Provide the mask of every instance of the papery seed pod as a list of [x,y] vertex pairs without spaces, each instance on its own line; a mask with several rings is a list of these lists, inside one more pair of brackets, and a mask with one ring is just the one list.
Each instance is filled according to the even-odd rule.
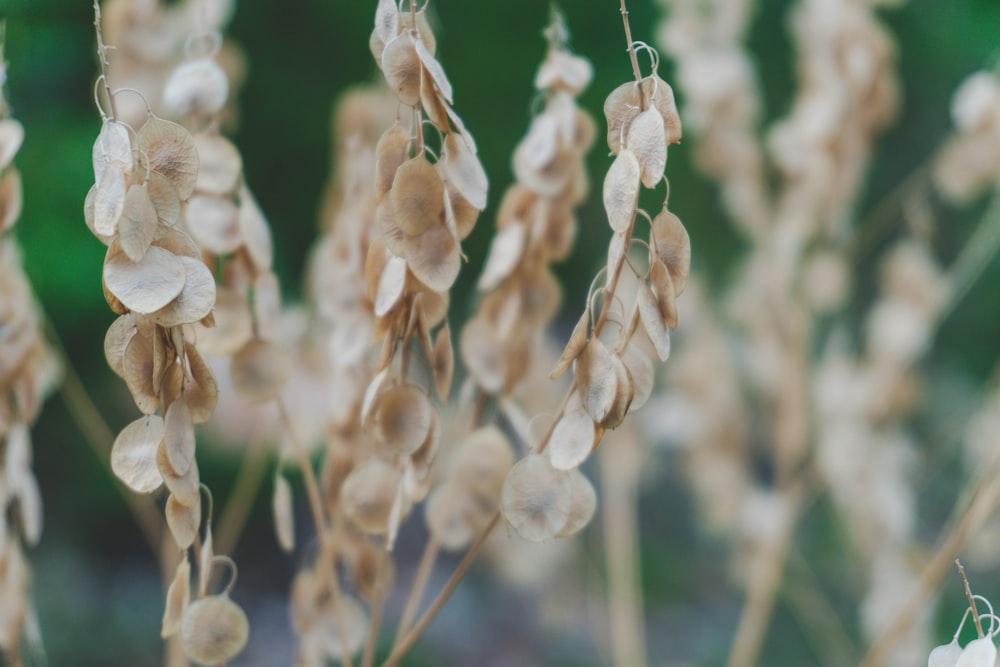
[[163,445],[172,470],[179,475],[185,475],[194,463],[195,453],[195,436],[192,416],[185,400],[182,398],[173,402],[167,410],[164,419],[165,434],[163,440]]
[[216,298],[216,285],[214,276],[201,260],[187,257],[179,257],[186,273],[184,285],[177,297],[166,306],[152,314],[153,319],[161,326],[167,328],[198,322],[212,312]]
[[629,411],[634,397],[634,385],[629,370],[617,354],[612,354],[611,358],[614,369],[616,386],[614,401],[605,418],[599,422],[599,426],[605,429],[613,429],[620,425]]
[[185,269],[179,258],[168,251],[155,246],[150,247],[140,261],[134,263],[125,253],[119,244],[114,243],[109,247],[105,260],[103,276],[108,289],[128,309],[141,314],[152,313],[165,306],[179,294],[183,288],[186,277]]
[[681,295],[687,283],[691,259],[691,249],[689,235],[678,217],[664,208],[654,219],[651,228],[651,244],[655,248],[657,257],[667,268],[677,296]]
[[216,380],[210,368],[192,343],[185,342],[184,350],[189,370],[189,376],[183,376],[183,389],[185,401],[190,409],[193,423],[198,424],[206,423],[214,413],[218,400],[218,388]]
[[572,498],[569,515],[565,527],[557,533],[556,538],[564,538],[572,536],[587,526],[590,522],[596,510],[597,502],[596,491],[587,477],[576,468],[569,472]]
[[124,208],[127,191],[127,181],[126,174],[114,165],[103,171],[100,179],[96,181],[93,204],[93,227],[95,234],[101,237],[112,237],[117,233],[118,223]]
[[971,641],[966,645],[961,654],[955,667],[993,667],[996,661],[997,655],[997,650],[994,644],[991,636],[985,636]]
[[400,481],[400,473],[391,466],[379,460],[372,460],[363,464],[351,472],[341,488],[340,501],[346,515],[366,534],[376,535],[384,534],[387,530],[389,517]]
[[410,271],[419,281],[435,292],[447,292],[455,282],[461,269],[461,253],[458,241],[452,236],[444,225],[436,224],[417,236],[406,236],[403,240],[403,251]]
[[939,646],[932,650],[928,659],[928,667],[956,667],[958,661],[962,654],[962,649],[955,638],[949,644]]
[[[100,182],[108,169],[121,174],[131,173],[133,166],[133,158],[130,134],[127,127],[122,123],[114,121],[108,121],[103,124],[98,137],[93,147],[92,160],[95,177],[95,182]],[[4,142],[9,149],[12,144]]]
[[438,222],[443,212],[444,202],[444,186],[436,170],[422,154],[403,163],[396,172],[390,193],[394,218],[402,231],[411,236],[419,235]]
[[568,473],[554,469],[546,456],[530,454],[515,465],[506,478],[503,489],[501,505],[505,518],[521,537],[536,542],[552,539],[566,526],[572,506],[572,484]]
[[503,486],[504,481],[515,461],[515,453],[507,437],[496,426],[488,426],[475,430],[463,440],[457,451],[452,476],[456,483],[460,484],[479,496],[488,499],[498,498]]
[[158,217],[149,195],[147,184],[134,184],[128,189],[118,223],[118,230],[121,246],[127,256],[135,262],[140,262],[154,239],[158,223]]
[[627,369],[633,385],[633,394],[630,411],[638,410],[648,401],[653,389],[655,371],[651,360],[644,351],[640,350],[634,340],[627,345],[621,360]]
[[449,180],[455,187],[459,194],[469,202],[472,206],[480,211],[485,209],[487,201],[488,180],[485,172],[475,153],[469,146],[465,137],[450,132],[445,139],[445,164]]
[[165,177],[175,190],[177,198],[186,199],[192,194],[199,171],[199,156],[192,136],[186,129],[175,123],[151,116],[136,135],[142,159],[148,160],[148,167],[153,171]]
[[196,538],[201,519],[201,506],[200,501],[190,506],[182,504],[172,493],[168,498],[165,508],[165,512],[167,523],[175,542],[180,549],[185,550],[193,544]]
[[424,443],[430,428],[433,408],[427,395],[418,387],[411,385],[400,385],[383,392],[378,399],[373,418],[375,435],[379,442],[395,456],[406,456],[417,450]]
[[244,611],[225,594],[204,597],[190,604],[184,614],[180,630],[181,643],[187,658],[200,665],[211,666],[227,662],[240,653],[245,646],[249,635],[249,623]]
[[123,375],[129,390],[139,410],[148,415],[155,413],[160,404],[158,389],[153,383],[153,376],[154,362],[152,341],[146,338],[140,333],[131,338],[125,349],[123,360]]
[[239,210],[231,199],[221,196],[196,194],[186,203],[184,215],[192,237],[202,248],[216,255],[224,255],[234,252],[242,243],[242,236],[239,221]]
[[176,570],[175,575],[167,592],[164,613],[161,625],[161,638],[165,639],[175,634],[180,630],[184,615],[190,601],[190,564],[185,554]]
[[286,353],[270,341],[259,339],[249,341],[233,355],[230,372],[234,388],[238,395],[246,400],[257,403],[267,402],[279,396],[287,383],[291,373],[290,361]]
[[479,290],[488,291],[497,288],[514,270],[518,265],[523,255],[526,244],[526,232],[523,225],[512,224],[499,232],[494,238],[477,286]]
[[197,462],[192,464],[186,474],[180,475],[173,470],[167,457],[165,447],[161,444],[156,451],[156,464],[166,486],[181,504],[188,506],[194,506],[200,502],[200,479]]
[[124,358],[125,348],[136,333],[136,329],[129,315],[122,315],[114,321],[107,331],[104,342],[104,348],[106,360],[112,371],[124,380]]
[[407,272],[406,259],[390,254],[382,269],[377,281],[377,288],[374,300],[374,314],[378,317],[383,317],[393,309],[403,296],[405,288]]
[[231,141],[218,133],[198,133],[192,138],[200,160],[195,187],[195,191],[209,195],[226,196],[237,190],[243,177],[242,157]]
[[272,500],[272,511],[277,539],[280,547],[286,552],[291,552],[294,548],[295,541],[294,536],[294,518],[292,494],[291,488],[287,480],[282,474],[278,473],[275,478],[274,489]]
[[552,466],[557,469],[567,471],[575,469],[588,458],[595,445],[596,432],[594,420],[583,408],[566,411],[556,424],[551,435],[547,452]]
[[644,281],[638,285],[637,304],[644,329],[653,345],[661,362],[665,362],[669,358],[670,352],[670,331],[662,319],[656,297],[649,286]]
[[407,32],[403,32],[387,43],[381,57],[380,66],[387,82],[402,104],[413,107],[420,104],[420,88],[421,64],[416,49],[413,37]]
[[478,523],[471,506],[468,489],[457,480],[451,480],[432,490],[425,507],[425,520],[429,531],[445,550],[458,551],[468,546],[475,537]]
[[590,322],[590,310],[588,306],[584,311],[574,328],[569,340],[560,357],[556,365],[550,374],[550,379],[556,379],[564,374],[576,359],[581,355],[585,348],[588,340],[587,336]]
[[640,180],[640,165],[635,155],[631,150],[626,149],[621,151],[608,171],[604,181],[603,192],[603,200],[609,223],[614,232],[625,232],[631,225],[637,209]]
[[173,71],[163,90],[163,100],[168,109],[179,116],[186,116],[192,114],[208,116],[217,113],[226,102],[229,92],[229,81],[223,69],[211,58],[200,58],[182,64]]
[[614,403],[617,389],[614,361],[611,354],[600,339],[591,339],[586,346],[576,362],[576,385],[581,398],[583,407],[597,423],[601,423],[608,415]]
[[157,224],[156,235],[161,236],[166,233],[166,228],[174,226],[179,219],[181,210],[180,198],[174,185],[164,176],[154,171],[150,173],[147,181],[149,197],[157,216]]
[[642,112],[634,119],[629,127],[626,142],[628,149],[635,153],[640,166],[641,180],[644,186],[650,189],[655,188],[663,178],[667,157],[667,145],[662,118],[656,109],[652,108]]

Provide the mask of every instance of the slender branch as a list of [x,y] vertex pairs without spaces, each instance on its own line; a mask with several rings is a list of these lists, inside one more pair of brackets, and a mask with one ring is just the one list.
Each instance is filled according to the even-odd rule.
[[497,509],[476,540],[469,549],[445,586],[421,617],[414,627],[393,650],[381,667],[395,667],[412,647],[428,626],[457,587],[472,564],[480,551],[483,545],[498,523],[501,517],[501,511]]
[[634,77],[637,83],[643,79],[639,68],[637,55],[634,46],[628,17],[629,13],[627,9],[625,0],[621,0],[620,7],[620,12],[622,16],[625,34],[628,45],[628,52],[633,72]]
[[118,115],[115,101],[110,84],[109,73],[110,63],[107,56],[107,47],[103,41],[102,26],[102,16],[100,8],[99,0],[94,0],[94,5],[95,19],[94,24],[96,33],[98,57],[102,73],[103,86],[109,103],[112,120],[116,120]]
[[984,635],[975,599],[972,594],[969,582],[964,569],[959,559],[955,559],[955,563],[959,571],[970,606],[978,637],[983,639]]

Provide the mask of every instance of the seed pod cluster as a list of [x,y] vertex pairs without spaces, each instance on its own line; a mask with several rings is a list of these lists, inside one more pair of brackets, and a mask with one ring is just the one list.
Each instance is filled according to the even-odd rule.
[[[526,539],[537,541],[566,536],[586,526],[597,502],[592,487],[578,469],[600,442],[605,430],[618,427],[630,411],[644,404],[652,391],[653,369],[649,348],[664,362],[670,352],[670,330],[677,326],[676,300],[686,285],[690,264],[689,236],[678,218],[664,206],[655,219],[641,211],[641,215],[651,222],[645,275],[641,275],[627,259],[639,210],[640,187],[655,188],[664,177],[668,144],[678,141],[682,130],[670,86],[655,74],[649,76],[617,87],[605,101],[608,146],[615,157],[603,184],[603,201],[613,235],[609,246],[606,283],[595,291],[553,371],[553,379],[574,368],[574,380],[569,399],[535,452],[512,468],[504,484],[502,506],[507,521]],[[601,332],[609,318],[619,323],[614,338]],[[599,313],[591,314],[596,297],[603,299]]]
[[[43,515],[41,494],[32,466],[32,447],[29,429],[38,416],[45,395],[55,383],[57,370],[54,356],[44,340],[33,294],[21,264],[20,255],[11,231],[21,212],[22,195],[20,174],[12,162],[24,138],[23,125],[9,116],[5,97],[0,89],[0,453],[0,607],[3,611],[0,627],[0,647],[6,655],[20,655],[26,620],[34,614],[30,597],[31,569],[21,547],[36,545],[41,536]],[[6,66],[0,61],[0,82]]]
[[[536,78],[536,85],[546,102],[513,154],[513,166],[517,181],[504,195],[498,215],[496,233],[478,285],[486,293],[475,314],[462,331],[460,343],[462,358],[478,386],[488,393],[507,394],[525,378],[542,335],[557,312],[562,293],[549,265],[568,256],[578,231],[574,209],[584,201],[588,188],[584,159],[595,138],[595,123],[576,103],[576,98],[590,82],[592,71],[589,61],[570,52],[565,44],[566,32],[549,28],[549,48]],[[562,24],[557,14],[553,26]]]

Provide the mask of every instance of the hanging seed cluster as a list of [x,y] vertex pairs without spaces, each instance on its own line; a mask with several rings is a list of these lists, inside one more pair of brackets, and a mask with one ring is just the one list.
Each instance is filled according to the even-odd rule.
[[[133,492],[150,494],[165,486],[169,492],[165,508],[167,526],[182,556],[167,597],[161,633],[164,638],[178,635],[186,657],[198,664],[212,665],[231,660],[245,645],[249,629],[242,611],[224,595],[209,595],[208,586],[214,556],[209,506],[202,535],[201,485],[196,457],[195,425],[209,421],[218,401],[218,386],[212,371],[194,343],[196,327],[215,327],[216,279],[204,260],[215,258],[197,242],[211,235],[193,233],[203,215],[191,204],[208,191],[232,196],[234,189],[220,186],[229,175],[201,136],[193,137],[188,130],[149,111],[137,130],[115,116],[116,102],[123,91],[112,91],[108,82],[107,61],[99,31],[99,52],[105,71],[98,83],[104,83],[110,115],[101,110],[103,125],[93,150],[95,184],[86,198],[85,215],[89,229],[108,247],[102,276],[108,305],[121,316],[111,325],[104,343],[109,366],[125,381],[143,417],[126,426],[116,438],[111,455],[112,470]],[[226,99],[225,77],[190,77],[174,73],[167,82],[174,111],[194,120],[217,113]],[[198,601],[190,605],[190,565],[187,551],[199,540]],[[197,62],[211,70],[211,58],[202,56]]]
[[515,150],[513,162],[517,183],[506,191],[498,214],[497,231],[479,281],[479,288],[488,293],[462,332],[460,343],[462,358],[477,384],[488,393],[507,393],[526,376],[545,330],[558,310],[562,292],[548,265],[566,258],[578,233],[574,210],[585,199],[588,188],[584,159],[595,137],[595,124],[588,114],[578,108],[576,100],[592,79],[592,67],[587,60],[568,51],[565,26],[557,15],[548,29],[549,47],[534,84],[544,97],[544,106]]
[[[653,219],[639,209],[639,188],[655,188],[664,178],[668,144],[680,141],[681,125],[670,86],[656,74],[656,55],[652,50],[653,74],[617,87],[603,105],[608,125],[607,142],[615,158],[603,182],[603,201],[613,235],[610,243],[605,285],[594,293],[553,371],[553,379],[574,368],[574,384],[565,406],[535,452],[513,466],[503,486],[502,509],[507,522],[525,539],[540,541],[573,533],[588,522],[595,504],[593,488],[578,469],[598,445],[605,430],[617,427],[631,410],[643,406],[652,391],[653,369],[649,348],[664,362],[670,351],[670,330],[677,326],[676,300],[686,285],[690,262],[690,243],[682,223],[666,207]],[[648,269],[641,276],[627,257],[632,244],[636,217],[640,214],[650,221],[647,259]],[[608,319],[617,323],[618,336],[601,336]],[[604,297],[595,321],[593,304],[596,297]],[[626,300],[633,305],[628,313],[618,305]],[[626,269],[635,280],[622,276]],[[624,292],[634,289],[634,297]]]
[[[24,137],[23,126],[9,115],[6,101],[0,89],[0,647],[7,655],[20,655],[23,640],[38,641],[38,636],[32,637],[35,612],[30,597],[31,571],[22,547],[38,544],[42,529],[42,501],[37,481],[32,468],[32,448],[29,428],[38,416],[45,395],[56,381],[56,365],[54,356],[45,343],[31,290],[11,231],[22,211],[22,192],[20,175],[13,162]],[[5,78],[5,64],[0,60],[0,86]]]

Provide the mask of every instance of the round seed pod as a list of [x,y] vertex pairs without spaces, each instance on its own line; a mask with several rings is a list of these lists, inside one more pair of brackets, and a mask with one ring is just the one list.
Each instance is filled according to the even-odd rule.
[[587,477],[577,469],[570,471],[571,501],[569,516],[563,529],[558,532],[556,537],[561,538],[568,537],[578,532],[588,525],[596,511],[597,501],[595,489]]
[[425,505],[425,520],[430,532],[445,550],[454,551],[460,550],[469,545],[475,536],[478,525],[475,514],[472,510],[474,504],[469,497],[469,490],[458,480],[453,480],[434,489]]
[[970,641],[964,649],[955,667],[990,667],[994,665],[997,657],[997,650],[990,635]]
[[242,609],[225,594],[203,597],[189,605],[182,620],[180,632],[181,641],[185,655],[194,662],[200,665],[210,666],[227,662],[240,653],[246,645],[249,633],[248,619]]
[[165,432],[163,419],[157,415],[150,415],[136,420],[124,428],[115,440],[111,453],[111,467],[113,472],[124,484],[137,493],[151,493],[159,488],[163,483],[163,478],[159,471],[156,461],[157,450]]
[[345,481],[341,489],[340,500],[346,514],[363,532],[374,535],[384,534],[387,530],[390,516],[400,480],[399,472],[389,465],[377,459],[369,461],[352,471]]
[[233,193],[239,186],[243,173],[242,158],[238,150],[230,140],[216,133],[199,133],[192,138],[200,160],[195,188],[200,193],[224,196]]
[[589,414],[581,408],[566,412],[560,419],[553,430],[547,451],[552,464],[556,469],[569,471],[575,469],[587,459],[594,448],[596,437],[595,423]]
[[374,419],[374,430],[377,440],[394,455],[405,456],[413,453],[424,443],[430,430],[432,418],[431,413],[433,409],[427,395],[417,387],[410,385],[401,385],[388,390],[379,396]]
[[419,235],[438,222],[444,208],[444,185],[437,171],[422,154],[405,162],[398,168],[390,192],[394,218],[397,224],[404,233],[411,236]]
[[958,644],[957,639],[953,639],[951,643],[939,646],[932,650],[928,659],[928,667],[955,667],[955,666],[962,654],[962,647]]
[[420,104],[420,76],[421,64],[415,47],[414,40],[408,32],[404,32],[387,43],[383,52],[381,66],[387,82],[402,104],[413,107]]
[[148,165],[152,171],[161,175],[174,187],[179,198],[187,199],[193,191],[199,170],[199,157],[191,134],[181,125],[152,116],[137,133],[138,142],[142,157],[149,160]]
[[274,344],[266,340],[254,339],[249,341],[233,356],[230,371],[235,391],[244,399],[252,402],[261,403],[268,401],[279,395],[290,377],[290,362],[286,354]]
[[185,116],[189,114],[211,115],[219,111],[225,103],[229,93],[229,84],[225,72],[213,59],[201,58],[184,63],[174,70],[164,89],[163,96],[164,102],[171,111],[179,116]]
[[573,496],[571,478],[567,472],[556,470],[545,455],[531,454],[516,464],[507,476],[503,486],[501,503],[504,516],[521,537],[531,541],[538,542],[553,538],[565,528],[571,512]]
[[465,438],[457,453],[452,477],[464,487],[478,495],[490,498],[498,497],[502,489],[505,477],[515,463],[515,453],[506,436],[495,425],[478,429]]

